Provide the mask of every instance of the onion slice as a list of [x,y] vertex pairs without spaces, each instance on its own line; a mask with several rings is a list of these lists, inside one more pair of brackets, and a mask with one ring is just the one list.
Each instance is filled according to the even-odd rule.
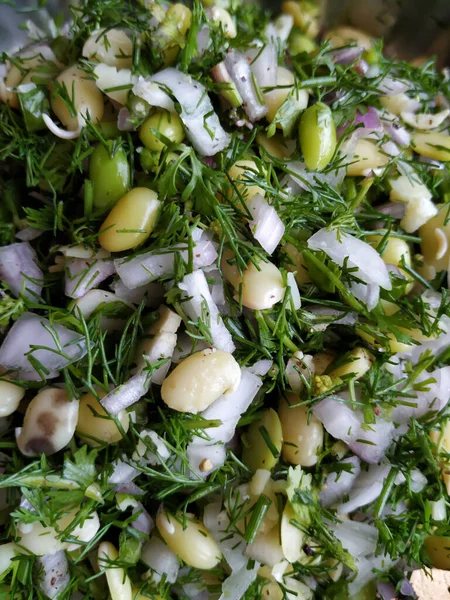
[[174,97],[181,107],[180,117],[186,129],[186,133],[195,149],[203,156],[212,156],[228,147],[231,138],[222,127],[218,117],[214,110],[206,89],[202,84],[174,68],[168,68],[148,78],[140,77],[138,81],[133,88],[133,94],[145,100],[152,106],[156,106],[174,111],[175,107],[172,97]]
[[86,260],[78,258],[74,258],[65,264],[65,292],[66,296],[76,299],[82,297],[90,290],[115,273],[114,261],[110,260]]
[[251,121],[256,121],[264,117],[267,113],[268,109],[261,96],[261,91],[257,89],[258,83],[252,72],[248,61],[245,55],[235,50],[230,50],[227,54],[225,61],[226,66],[239,93],[243,100],[243,107],[247,115]]
[[147,393],[149,388],[151,379],[149,375],[145,373],[138,373],[132,377],[125,383],[117,387],[104,397],[100,401],[102,405],[110,414],[115,415],[137,402],[142,397]]
[[[85,337],[61,325],[53,324],[48,320],[36,314],[25,312],[13,325],[0,347],[0,365],[5,369],[12,370],[18,378],[33,381],[38,381],[57,377],[60,370],[85,356],[87,349]],[[33,363],[28,359],[32,357]]]
[[357,267],[355,275],[367,284],[376,284],[389,291],[392,287],[387,268],[381,257],[373,247],[369,244],[350,235],[336,229],[330,230],[323,228],[308,239],[308,247],[313,250],[322,250],[335,262],[342,268],[347,258],[347,267]]
[[37,257],[35,251],[28,242],[22,242],[20,243],[14,243],[6,246],[0,247],[0,280],[7,283],[13,294],[18,298],[22,293],[26,298],[37,301],[41,295],[43,284],[43,271],[36,265]]
[[41,567],[40,572],[40,576],[38,582],[39,587],[43,594],[47,596],[51,599],[55,599],[61,596],[64,591],[68,586],[70,581],[70,576],[67,558],[64,551],[61,550],[53,554],[45,555],[36,559],[37,565]]
[[181,307],[191,320],[196,321],[204,317],[206,307],[209,317],[209,322],[207,324],[211,333],[212,342],[217,349],[227,352],[233,352],[235,348],[231,335],[224,324],[221,317],[218,309],[212,298],[205,275],[202,270],[197,270],[192,273],[185,276],[178,286],[182,293],[182,298]]
[[272,255],[284,235],[285,227],[273,206],[269,205],[266,199],[259,194],[256,194],[250,199],[246,201],[246,205],[252,216],[252,218],[249,222],[250,231],[256,240],[260,243],[262,247],[268,254]]

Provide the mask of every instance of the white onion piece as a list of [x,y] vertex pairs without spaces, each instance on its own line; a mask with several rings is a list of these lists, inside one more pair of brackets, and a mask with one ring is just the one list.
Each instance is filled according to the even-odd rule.
[[45,555],[36,559],[37,564],[40,574],[38,582],[39,587],[42,593],[52,599],[58,598],[62,594],[69,584],[70,580],[70,576],[67,558],[64,551],[61,550],[53,554]]
[[360,46],[353,46],[351,47],[334,50],[332,54],[333,58],[333,62],[339,64],[348,65],[352,63],[358,59],[362,54],[364,52],[364,48]]
[[407,83],[400,80],[388,77],[384,77],[378,84],[378,91],[384,95],[388,96],[400,94],[405,92],[409,90],[411,85],[410,83]]
[[132,513],[133,515],[139,513],[137,517],[131,524],[132,527],[141,533],[148,536],[154,527],[154,522],[152,518],[142,504],[143,503],[138,502],[136,506],[133,508]]
[[442,497],[438,500],[430,502],[432,519],[435,521],[442,521],[446,520],[447,516],[446,503],[444,497]]
[[116,415],[121,411],[127,408],[135,403],[148,392],[150,384],[150,378],[148,374],[144,373],[138,373],[132,377],[125,383],[117,387],[101,399],[101,404],[109,414]]
[[338,514],[348,514],[363,506],[370,504],[376,500],[382,492],[384,481],[388,476],[391,469],[390,465],[371,465],[367,472],[361,472],[354,482],[349,494],[349,498],[347,502],[340,504],[337,508]]
[[137,462],[143,465],[150,465],[155,466],[167,461],[171,455],[170,451],[167,447],[163,438],[161,438],[154,430],[143,429],[140,434],[140,439],[134,452],[132,458]]
[[348,444],[353,452],[363,460],[369,463],[378,463],[384,455],[393,439],[394,431],[394,425],[376,416],[374,424],[365,424],[362,412],[358,410],[353,410],[342,401],[349,398],[343,392],[339,396],[332,396],[321,401],[313,409],[314,414],[322,423],[327,431],[334,437],[343,441]]
[[115,486],[114,491],[118,493],[135,496],[142,496],[145,494],[145,490],[144,490],[132,482],[129,482],[124,484],[119,484]]
[[[346,168],[344,167],[325,173],[310,171],[307,170],[305,164],[298,161],[293,161],[286,164],[286,168],[291,172],[287,176],[287,178],[290,183],[290,193],[297,194],[302,190],[309,191],[311,187],[316,187],[322,183],[328,185],[333,188],[339,188],[345,178],[346,172]],[[347,143],[350,145],[351,141]]]
[[120,131],[132,131],[136,128],[131,121],[131,115],[129,111],[126,107],[122,107],[119,111],[117,119],[117,126]]
[[177,344],[172,357],[172,361],[174,364],[178,364],[188,356],[193,353],[199,351],[203,350],[209,347],[204,340],[199,340],[195,339],[190,336],[185,332],[180,332],[177,337]]
[[375,526],[360,522],[345,519],[337,522],[326,521],[326,523],[333,534],[341,543],[344,549],[348,551],[354,558],[358,558],[374,554],[377,546],[378,531]]
[[229,50],[226,56],[225,61],[227,69],[239,93],[243,100],[243,108],[248,117],[251,121],[256,121],[264,117],[268,111],[266,104],[261,102],[255,87],[258,83],[253,78],[251,68],[245,55],[235,50]]
[[305,387],[305,381],[309,384],[311,383],[315,373],[315,365],[313,355],[304,355],[300,350],[290,357],[287,363],[285,373],[290,386],[293,391],[300,392]]
[[160,331],[153,337],[151,346],[143,356],[143,362],[151,365],[163,359],[167,359],[165,363],[152,372],[152,382],[161,386],[171,365],[171,359],[177,343],[177,337],[176,333],[164,331]]
[[151,283],[135,288],[131,290],[125,286],[126,285],[119,279],[112,282],[109,287],[114,293],[116,297],[126,303],[136,304],[139,305],[142,301],[145,295],[147,295],[146,306],[157,307],[161,304],[164,298],[164,288],[161,284],[155,283]]
[[348,267],[357,267],[355,275],[367,284],[376,284],[389,291],[392,287],[386,266],[379,254],[371,245],[343,232],[335,229],[329,230],[323,228],[308,239],[308,248],[315,250],[322,250],[335,262],[342,267],[346,259]]
[[346,312],[327,307],[317,306],[308,309],[310,313],[314,315],[325,322],[320,322],[312,324],[312,329],[315,331],[324,331],[331,325],[345,325],[352,326],[358,321],[358,315],[353,312]]
[[[41,381],[41,376],[28,359],[28,354],[40,363],[48,372],[41,374],[47,379],[56,378],[61,369],[85,356],[87,350],[85,337],[61,325],[53,324],[48,320],[36,314],[24,312],[13,325],[0,347],[0,366],[6,369],[14,371],[18,378],[33,381]],[[58,342],[63,351],[61,355],[55,338]]]
[[280,14],[275,20],[270,22],[267,26],[265,31],[266,37],[272,41],[272,43],[285,42],[288,40],[289,36],[294,25],[294,19],[292,15],[288,14]]
[[295,312],[301,308],[301,297],[298,285],[295,279],[294,273],[288,271],[287,276],[287,286],[290,291],[290,299],[287,305],[287,309],[289,310],[293,309]]
[[222,511],[222,502],[218,501],[209,504],[205,506],[203,517],[203,521],[205,526],[218,544],[225,559],[233,572],[238,571],[247,565],[248,559],[243,553],[245,549],[245,544],[244,540],[239,534],[228,531],[230,523],[229,519],[225,510]]
[[416,493],[420,493],[424,488],[428,482],[427,478],[417,469],[413,469],[410,473],[410,488],[412,492]]
[[43,113],[42,116],[44,122],[50,132],[60,139],[69,140],[75,139],[79,137],[81,132],[81,128],[80,126],[75,130],[66,130],[59,127],[48,114]]
[[346,495],[350,490],[361,471],[360,460],[355,456],[343,460],[342,463],[351,465],[352,469],[351,471],[342,470],[337,472],[332,472],[327,475],[324,485],[321,490],[319,496],[320,504],[325,508],[329,508],[334,505]]
[[194,474],[199,475],[206,478],[210,473],[219,468],[225,463],[226,457],[226,449],[224,445],[219,444],[211,445],[207,445],[193,441],[187,446],[186,455],[191,469]]
[[261,376],[262,377],[266,375],[273,366],[273,361],[268,359],[263,359],[256,362],[251,366],[247,368],[250,373]]
[[[122,105],[126,104],[129,92],[137,77],[132,76],[130,69],[117,69],[116,67],[101,63],[98,63],[94,69],[95,83],[98,88],[110,98]],[[130,86],[126,89],[111,91],[114,88],[124,86]]]
[[15,235],[16,238],[23,242],[29,242],[39,237],[44,231],[40,229],[29,226],[17,232]]
[[249,221],[250,230],[255,239],[259,242],[264,250],[271,255],[279,244],[285,232],[285,227],[273,206],[270,206],[267,201],[260,194],[256,194],[250,199],[246,201],[246,205],[252,216],[252,220]]
[[118,459],[114,464],[114,468],[112,473],[109,477],[107,481],[108,484],[117,485],[130,484],[140,473],[140,471],[125,461],[127,460]]
[[207,268],[205,270],[208,280],[214,279],[214,283],[209,283],[211,295],[213,300],[216,305],[221,307],[221,314],[228,314],[228,310],[227,301],[225,295],[224,284],[219,270],[214,267],[212,271]]
[[208,48],[211,42],[211,32],[209,26],[205,24],[198,32],[196,37],[197,47],[197,56],[201,58]]
[[219,600],[241,600],[250,586],[255,580],[261,565],[255,560],[253,566],[250,570],[246,565],[237,571],[233,571],[229,577],[222,583],[222,593]]
[[88,291],[96,286],[110,276],[115,273],[114,261],[110,260],[87,260],[75,258],[65,264],[65,292],[66,296],[76,299],[85,295]]
[[140,559],[160,576],[165,575],[168,583],[176,583],[180,565],[177,555],[160,539],[156,537],[153,537],[143,546]]
[[368,310],[371,311],[377,306],[379,300],[380,292],[380,286],[376,284],[363,284],[355,282],[352,282],[350,286],[350,290],[354,297],[362,302],[366,305]]
[[43,273],[36,263],[37,259],[36,253],[28,242],[22,242],[0,247],[0,280],[7,283],[13,294],[18,298],[22,293],[28,299],[37,301],[40,297],[43,285]]
[[[231,440],[235,432],[236,427],[242,414],[248,409],[263,383],[261,378],[253,373],[244,366],[241,370],[241,380],[237,389],[233,392],[223,395],[204,411],[200,413],[203,418],[209,420],[218,420],[223,423],[218,427],[210,427],[202,430],[202,435],[195,435],[187,449],[187,453],[191,455],[193,460],[190,464],[193,473],[202,476],[206,476],[212,471],[223,465],[227,456],[223,445]],[[204,458],[210,459],[213,464],[213,468],[206,472],[200,471],[198,467]]]
[[174,68],[168,68],[146,79],[140,77],[137,84],[133,88],[133,93],[147,101],[152,106],[156,106],[174,111],[174,104],[166,90],[175,97],[181,108],[180,118],[183,122],[187,135],[195,149],[203,156],[212,156],[226,148],[230,142],[230,137],[221,126],[219,119],[214,110],[206,89],[202,84]]
[[[151,251],[144,254],[138,255],[130,260],[124,259],[115,259],[115,268],[125,286],[132,289],[145,285],[161,277],[171,277],[174,273],[174,268],[175,252],[159,253],[155,251]],[[213,264],[217,258],[217,252],[212,242],[208,240],[200,240],[195,245],[193,251],[194,252],[193,263],[194,269],[198,269]],[[184,261],[188,262],[188,250],[180,248],[179,253]]]
[[348,593],[350,598],[355,598],[359,591],[368,583],[375,578],[379,576],[379,572],[383,572],[389,570],[399,559],[393,559],[388,555],[377,555],[373,554],[365,558],[359,558],[355,561],[358,571],[357,575],[348,585]]
[[249,49],[244,53],[250,61],[250,68],[261,88],[266,88],[275,87],[277,84],[277,77],[278,55],[276,46],[272,43],[265,44],[263,48],[259,47]]
[[111,257],[111,253],[102,248],[93,248],[84,244],[73,244],[75,245],[59,246],[54,247],[50,250],[56,251],[62,254],[68,258],[93,259],[99,260]]
[[231,335],[222,321],[219,311],[212,298],[205,275],[202,270],[197,270],[185,276],[178,286],[182,293],[182,298],[181,307],[191,320],[196,321],[204,315],[205,304],[209,313],[209,328],[214,346],[218,349],[227,352],[233,352],[235,348]]
[[[448,366],[430,372],[422,372],[416,380],[417,384],[434,378],[435,382],[426,385],[427,391],[412,391],[407,397],[398,399],[416,406],[397,405],[393,409],[391,417],[393,422],[402,424],[409,422],[411,418],[419,419],[429,413],[432,414],[440,412],[447,406],[450,396],[450,367]],[[397,355],[393,358],[397,358],[402,355]],[[422,348],[423,353],[426,348]],[[421,354],[416,351],[415,354]],[[446,339],[449,337],[447,333]],[[407,355],[404,359],[407,360]]]
[[403,127],[399,124],[397,120],[383,120],[382,122],[385,133],[392,139],[392,141],[401,146],[409,146],[411,141],[411,136],[409,132]]
[[132,305],[123,301],[114,294],[110,292],[99,289],[92,289],[76,301],[75,306],[75,314],[77,314],[77,309],[79,310],[85,319],[89,319],[96,309],[103,304],[119,303],[122,309],[125,305],[132,309],[135,309]]

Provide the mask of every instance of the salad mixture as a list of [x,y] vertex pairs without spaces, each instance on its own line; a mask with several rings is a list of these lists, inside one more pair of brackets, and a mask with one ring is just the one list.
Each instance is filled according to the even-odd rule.
[[82,0],[72,7],[69,23],[49,19],[46,32],[30,25],[30,45],[2,58],[0,85],[0,508],[0,597],[7,599],[116,600],[169,599],[366,600],[416,597],[410,580],[414,571],[430,568],[450,569],[450,348],[450,299],[447,292],[450,251],[450,73],[437,71],[432,59],[418,66],[384,57],[382,43],[348,27],[320,32],[318,4],[305,0],[284,2],[278,18],[236,0],[171,4],[157,1]]

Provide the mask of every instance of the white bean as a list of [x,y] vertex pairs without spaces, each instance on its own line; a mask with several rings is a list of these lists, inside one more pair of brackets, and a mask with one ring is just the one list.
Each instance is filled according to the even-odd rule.
[[349,361],[331,370],[330,375],[340,377],[352,374],[354,379],[358,380],[368,372],[374,362],[374,358],[364,347],[356,347],[347,354],[348,360]]
[[99,545],[98,552],[98,561],[100,569],[104,570],[106,577],[110,594],[112,600],[132,600],[133,596],[133,592],[131,582],[128,576],[123,568],[112,565],[118,559],[119,553],[113,544],[109,542],[103,542]]
[[24,389],[8,381],[0,381],[0,418],[8,416],[16,411],[25,393]]
[[185,522],[186,527],[183,530],[183,516],[178,514],[177,518],[161,508],[158,512],[156,519],[156,525],[161,536],[171,550],[175,553],[187,564],[193,567],[206,570],[214,568],[222,558],[221,551],[209,532],[203,524],[191,514],[187,514]]
[[290,522],[296,517],[295,513],[289,501],[288,501],[284,509],[281,521],[281,541],[284,557],[291,563],[297,562],[300,558],[302,554],[303,538],[303,534],[301,530]]
[[256,310],[270,309],[273,305],[282,300],[285,292],[285,288],[282,275],[278,268],[271,262],[260,261],[257,268],[253,263],[249,264],[246,270],[241,274],[236,264],[230,264],[228,261],[232,259],[234,255],[231,251],[226,250],[223,253],[221,264],[221,268],[225,277],[233,286],[238,292],[235,297],[237,301],[241,301],[243,306]]
[[169,407],[180,412],[186,412],[195,413],[203,411],[223,394],[235,390],[240,383],[241,373],[239,365],[230,353],[212,349],[205,349],[190,356],[182,361],[163,382],[161,390],[162,399]]
[[[97,398],[92,393],[88,393],[80,398],[78,419],[76,427],[76,433],[85,443],[93,447],[99,446],[102,443],[116,443],[122,439],[122,433],[111,416],[103,407]],[[124,409],[116,416],[125,434],[128,430],[129,426],[129,414]],[[106,394],[102,393],[101,398]]]
[[[85,118],[89,115],[89,119],[94,123],[102,119],[104,111],[104,106],[102,92],[96,87],[94,79],[89,79],[89,76],[75,65],[65,70],[56,78],[57,88],[53,87],[51,97],[51,105],[53,110],[62,123],[70,130],[76,131],[82,125]],[[70,111],[67,105],[64,101],[57,93],[59,86],[63,86],[76,112],[76,116],[72,116]]]
[[[229,169],[228,174],[231,179],[235,184],[237,189],[242,196],[247,200],[258,194],[264,197],[266,191],[257,185],[253,185],[247,182],[252,174],[258,174],[259,170],[256,164],[253,160],[239,160]],[[244,181],[246,183],[237,183],[240,181]]]
[[302,405],[290,409],[290,404],[295,404],[300,402],[300,397],[292,393],[286,395],[289,402],[289,405],[285,398],[281,399],[278,413],[281,421],[283,432],[283,441],[282,456],[285,461],[289,463],[306,467],[310,467],[316,464],[318,458],[318,454],[323,444],[323,426],[313,414],[308,421],[308,412],[306,406]]
[[237,33],[236,26],[229,12],[223,8],[217,6],[213,6],[209,11],[210,16],[211,20],[221,25],[226,37],[231,39],[236,37]]
[[73,437],[77,423],[79,406],[78,400],[69,400],[67,392],[60,388],[47,388],[34,397],[26,411],[23,425],[17,439],[18,449],[26,456],[36,456],[42,453],[49,455],[56,453],[67,445]]
[[386,165],[389,161],[389,157],[382,153],[375,143],[366,139],[359,139],[354,152],[354,157],[350,160],[347,172],[347,176],[365,176],[375,169],[378,169]]
[[133,47],[132,41],[124,31],[117,29],[110,29],[108,30],[100,30],[94,31],[84,44],[82,54],[86,58],[94,62],[105,63],[103,64],[121,69],[131,68]]

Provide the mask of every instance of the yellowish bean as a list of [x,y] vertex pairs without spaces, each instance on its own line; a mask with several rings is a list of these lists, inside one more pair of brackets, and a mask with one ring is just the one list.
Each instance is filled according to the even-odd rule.
[[411,139],[411,146],[414,151],[423,156],[437,160],[446,162],[450,161],[450,136],[446,134],[438,132],[431,131],[429,132],[415,133]]
[[439,569],[450,570],[450,537],[439,536],[437,535],[433,535],[425,538],[424,545],[432,566]]
[[270,309],[273,305],[282,300],[285,292],[285,288],[282,275],[278,268],[271,262],[260,261],[257,268],[254,263],[249,263],[247,269],[241,275],[237,266],[228,262],[233,259],[233,253],[227,250],[223,252],[221,267],[223,273],[225,277],[237,291],[236,300],[241,301],[243,306],[256,310]]
[[169,140],[174,144],[180,144],[183,140],[185,136],[182,122],[179,116],[175,113],[164,110],[160,110],[150,116],[141,126],[139,130],[139,135],[142,142],[147,149],[156,152],[160,152],[167,146],[155,134],[152,129],[158,132]]
[[357,380],[363,377],[370,369],[374,361],[374,357],[363,347],[356,347],[344,357],[343,361],[338,361],[344,363],[332,369],[329,374],[331,376],[341,377],[351,375]]
[[114,562],[118,559],[119,553],[113,544],[109,542],[103,542],[99,545],[98,552],[98,560],[99,568],[105,572],[111,600],[133,600],[133,592],[131,582],[124,569],[120,567],[114,566]]
[[324,38],[330,42],[330,45],[336,48],[348,45],[354,43],[358,46],[368,50],[372,49],[372,40],[367,34],[355,28],[348,26],[343,26],[330,30],[324,34]]
[[[385,333],[388,339],[388,346],[387,350],[393,353],[405,352],[412,347],[412,344],[405,343],[398,340],[395,336],[393,332],[389,332]],[[356,326],[355,331],[362,339],[366,341],[374,347],[378,349],[383,348],[383,345],[375,339],[375,337],[371,335],[357,327]],[[409,334],[411,332],[406,332]]]
[[[79,411],[76,433],[85,443],[93,447],[106,443],[110,444],[118,442],[122,439],[122,434],[115,422],[92,393],[88,393],[80,398]],[[124,409],[116,416],[124,433],[128,432],[129,424],[129,414]],[[99,392],[100,398],[106,394]]]
[[[249,199],[258,194],[264,197],[266,192],[260,187],[246,182],[252,174],[258,174],[259,170],[256,164],[253,160],[240,160],[232,166],[228,172],[230,178],[236,185],[237,189],[244,199]],[[246,183],[238,183],[243,180]]]
[[347,176],[365,176],[371,171],[385,166],[389,161],[389,157],[383,154],[374,143],[366,139],[360,139],[357,143],[353,158],[350,163],[347,169]]
[[295,272],[295,279],[299,285],[305,285],[312,282],[307,268],[305,260],[302,253],[293,245],[291,243],[287,243],[283,248],[284,251],[292,262],[285,261],[284,266],[289,272]]
[[180,412],[186,412],[195,413],[203,411],[223,394],[235,390],[239,384],[241,377],[240,367],[232,355],[226,352],[212,349],[206,349],[191,355],[182,361],[169,375],[164,381],[161,388],[161,396],[164,402],[171,408]]
[[289,501],[288,501],[284,509],[281,521],[281,528],[280,532],[281,538],[281,542],[284,556],[290,563],[294,563],[298,561],[302,555],[303,539],[303,534],[301,530],[290,522],[297,517],[295,513]]
[[[56,79],[56,85],[51,85],[51,105],[54,112],[62,123],[70,130],[76,130],[83,125],[84,119],[89,118],[94,124],[102,119],[104,112],[104,105],[102,93],[97,87],[94,80],[89,78],[87,74],[75,65],[63,71]],[[61,88],[63,88],[77,114],[73,117],[67,105],[60,95],[64,95]]]
[[447,270],[450,257],[450,221],[446,223],[448,210],[444,205],[438,203],[437,207],[439,211],[438,214],[429,220],[419,230],[419,235],[422,239],[421,248],[425,265],[433,267],[436,272]]
[[249,544],[246,549],[245,554],[251,558],[260,562],[270,567],[273,567],[283,559],[283,550],[280,541],[279,531],[277,525],[267,532],[262,532],[260,529],[253,542]]
[[[255,473],[258,469],[265,469],[270,470],[277,464],[282,445],[282,430],[280,420],[276,412],[272,409],[267,409],[262,413],[260,418],[251,424],[246,434],[242,458],[243,463]],[[269,436],[269,446],[264,436]]]
[[[402,264],[411,267],[411,251],[407,242],[402,239],[390,235],[381,257],[386,264],[398,266],[401,272],[409,283],[405,286],[404,295],[408,294],[412,289],[414,285],[414,282],[405,270],[401,269]],[[377,249],[383,238],[383,234],[367,236],[366,241],[371,244]]]
[[65,389],[57,388],[47,388],[36,395],[30,403],[25,414],[23,425],[17,438],[17,445],[22,454],[26,456],[36,456],[42,453],[49,455],[53,454],[64,448],[71,440],[75,431],[78,417],[79,401],[74,399],[70,400]]
[[[279,109],[285,101],[291,92],[295,81],[293,73],[284,67],[277,67],[277,78],[276,82],[277,88],[267,92],[264,95],[264,100],[268,109],[266,117],[269,122],[273,121]],[[303,101],[303,108],[306,108],[308,101],[308,93],[304,90],[299,90],[296,96],[296,100],[300,102]]]
[[25,389],[8,381],[0,381],[0,418],[8,416],[14,413],[17,409],[21,400],[25,394]]
[[122,197],[112,209],[100,229],[99,242],[104,249],[114,253],[135,248],[148,239],[158,218],[161,204],[156,193],[148,188],[137,187],[133,189]]
[[281,399],[278,412],[283,430],[283,441],[282,456],[285,461],[291,464],[300,465],[306,467],[310,467],[316,464],[318,457],[318,453],[322,447],[323,443],[323,426],[313,414],[308,420],[308,411],[305,405],[298,406],[294,408],[290,408],[290,404],[295,404],[300,402],[300,397],[292,393],[288,393],[286,399]]
[[121,69],[131,68],[132,64],[133,42],[124,31],[117,29],[109,29],[107,30],[100,30],[94,31],[84,44],[82,54],[83,56],[91,61],[101,63]]
[[224,33],[227,38],[232,39],[236,37],[237,33],[237,29],[233,19],[229,12],[223,8],[218,6],[214,6],[210,9],[209,13],[212,21],[221,25]]
[[161,536],[173,552],[187,564],[192,567],[204,570],[213,569],[218,563],[222,557],[221,551],[209,532],[206,528],[197,518],[190,514],[186,515],[185,523],[183,523],[183,515],[180,514],[176,517],[162,509],[158,511],[156,519],[156,525]]
[[100,528],[100,521],[97,512],[90,513],[88,517],[81,524],[76,526],[70,533],[70,537],[74,542],[66,542],[61,540],[58,534],[66,530],[69,526],[78,516],[78,510],[71,510],[63,517],[57,521],[56,527],[50,527],[44,526],[41,522],[36,521],[31,524],[19,523],[18,528],[19,535],[21,536],[20,545],[36,555],[40,555],[52,554],[61,550],[67,550],[71,551],[78,548],[82,543],[91,541]]
[[283,137],[277,134],[270,138],[262,133],[257,133],[256,140],[260,148],[260,154],[266,161],[271,162],[271,157],[281,160],[284,160],[289,157],[291,153]]
[[[15,556],[21,553],[19,546],[13,542],[2,544],[0,546],[0,577],[10,567]],[[1,599],[1,593],[0,596]]]
[[402,112],[410,110],[412,107],[412,105],[415,101],[411,99],[404,93],[387,96],[381,96],[379,100],[382,107],[386,109],[390,113],[399,116]]
[[292,15],[294,21],[294,25],[302,30],[308,37],[312,39],[316,38],[319,32],[319,28],[318,9],[309,3],[306,8],[306,3],[302,3],[297,1],[286,0],[281,7],[283,13]]
[[448,455],[450,454],[450,422],[448,421],[444,424],[440,424],[437,429],[433,429],[430,433],[431,440],[436,444],[436,448],[441,468],[441,475],[448,493],[450,494],[450,475]]
[[328,352],[319,352],[314,355],[313,365],[314,365],[313,371],[315,375],[322,375],[328,370],[329,366],[333,363],[335,359],[335,355]]

